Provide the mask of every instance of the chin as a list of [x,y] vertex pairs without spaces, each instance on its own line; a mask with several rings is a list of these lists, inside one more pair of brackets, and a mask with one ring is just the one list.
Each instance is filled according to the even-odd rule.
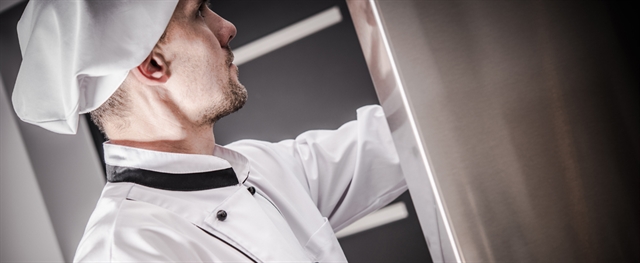
[[219,120],[224,117],[239,110],[243,107],[246,102],[248,98],[248,94],[246,88],[238,81],[237,77],[230,77],[224,90],[224,100],[216,104],[211,106],[208,110],[206,110],[202,119],[203,124],[212,125]]

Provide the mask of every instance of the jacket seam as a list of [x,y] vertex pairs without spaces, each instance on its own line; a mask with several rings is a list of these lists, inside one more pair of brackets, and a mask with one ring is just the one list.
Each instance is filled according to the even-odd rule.
[[109,258],[109,262],[113,262],[114,258],[113,253],[114,244],[115,240],[115,232],[116,226],[120,218],[119,215],[124,202],[127,201],[127,197],[128,197],[134,185],[130,185],[130,186],[126,194],[122,197],[120,199],[117,212],[115,216],[115,218],[111,226],[110,233],[110,237]]
[[213,237],[224,243],[230,247],[234,249],[246,257],[253,262],[256,263],[258,262],[247,254],[237,247],[231,244],[225,240],[217,236],[201,227],[195,224],[193,225],[195,226],[212,237]]

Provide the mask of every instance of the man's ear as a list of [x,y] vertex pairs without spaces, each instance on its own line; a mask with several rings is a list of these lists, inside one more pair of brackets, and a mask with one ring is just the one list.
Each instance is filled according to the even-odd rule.
[[140,64],[140,65],[132,70],[135,76],[143,83],[149,85],[156,85],[163,84],[167,82],[170,76],[170,72],[167,63],[162,55],[154,51]]

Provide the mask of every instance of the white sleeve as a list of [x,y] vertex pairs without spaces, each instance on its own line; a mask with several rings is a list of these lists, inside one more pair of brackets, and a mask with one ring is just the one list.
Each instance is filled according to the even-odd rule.
[[[363,216],[384,206],[406,191],[407,187],[400,167],[398,158],[384,113],[379,105],[364,106],[357,110],[357,121],[348,122],[336,130],[314,130],[303,133],[293,140],[285,140],[277,143],[265,145],[256,141],[247,141],[236,144],[236,148],[243,148],[248,155],[261,156],[259,161],[269,163],[269,171],[291,171],[303,186],[323,216],[328,218],[335,231],[340,230]],[[261,150],[250,150],[240,145],[250,145]]]

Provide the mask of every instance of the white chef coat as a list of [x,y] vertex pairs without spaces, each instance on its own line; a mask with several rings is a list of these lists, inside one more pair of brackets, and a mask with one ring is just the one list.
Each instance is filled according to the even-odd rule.
[[188,181],[202,173],[234,170],[238,184],[211,188],[195,183],[185,183],[186,189],[172,189],[172,184],[151,186],[129,182],[108,182],[86,228],[73,262],[156,262],[160,261],[185,262],[344,262],[346,259],[334,233],[367,214],[383,206],[404,192],[407,188],[384,114],[380,106],[366,106],[357,110],[358,120],[347,123],[335,131],[322,130],[305,132],[295,139],[273,143],[251,140],[242,140],[226,146],[216,146],[213,156],[159,152],[105,143],[105,158],[107,165],[162,173],[170,178],[180,177]]

